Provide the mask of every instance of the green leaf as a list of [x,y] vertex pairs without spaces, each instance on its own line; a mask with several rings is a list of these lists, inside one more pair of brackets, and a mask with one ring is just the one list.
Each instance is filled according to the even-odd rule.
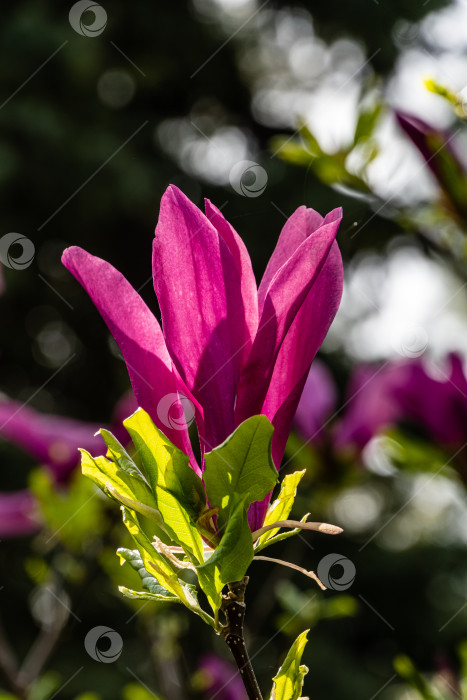
[[354,137],[354,145],[356,145],[360,142],[371,138],[382,112],[382,103],[377,103],[369,109],[365,109],[360,112],[357,122]]
[[271,456],[271,445],[274,428],[265,415],[256,415],[244,421],[226,441],[205,455],[205,470],[203,475],[207,494],[211,507],[220,507],[217,523],[218,530],[222,533],[229,521],[233,504],[242,499],[246,508],[253,502],[263,500],[272,489],[277,481],[278,475]]
[[219,545],[204,565],[197,567],[199,582],[208,600],[216,615],[221,603],[221,591],[226,584],[243,578],[253,558],[253,550],[251,532],[248,522],[247,511],[245,504],[245,498],[241,499],[238,497],[232,506],[229,520],[223,536]]
[[306,145],[308,150],[312,156],[319,156],[324,154],[324,153],[320,146],[318,141],[309,128],[304,122],[299,125],[299,131],[300,135],[303,139]]
[[287,162],[307,167],[313,160],[315,156],[308,152],[302,143],[295,140],[291,140],[289,135],[288,137],[276,136],[271,139],[270,144],[270,150],[281,159]]
[[[307,470],[303,470],[285,476],[282,482],[278,497],[269,507],[264,521],[263,526],[269,525],[281,520],[286,520],[293,506],[298,485]],[[279,532],[280,528],[268,531],[259,537],[256,544],[257,548]],[[288,536],[295,534],[295,530],[290,533],[284,533]]]
[[443,700],[443,698],[436,688],[431,687],[422,675],[418,672],[410,658],[404,655],[399,655],[394,660],[394,667],[397,673],[413,687],[417,690],[421,697],[425,700]]
[[37,469],[30,474],[29,481],[29,486],[34,493],[38,502],[41,515],[50,533],[49,543],[55,544],[60,541],[72,550],[82,551],[83,542],[88,539],[91,532],[97,537],[104,531],[105,525],[103,515],[104,508],[102,499],[97,497],[94,486],[76,470],[66,488],[57,486],[51,474],[45,470]]
[[62,678],[60,674],[54,671],[46,671],[34,682],[28,693],[28,700],[48,700],[58,692],[62,683]]
[[154,577],[160,585],[175,596],[179,598],[184,605],[197,614],[206,622],[214,627],[215,625],[213,618],[203,611],[199,605],[194,587],[179,579],[177,573],[170,562],[160,553],[156,549],[143,532],[140,527],[137,519],[136,514],[122,506],[123,520],[129,532],[136,544],[142,560],[143,565],[146,571]]
[[189,464],[188,456],[174,446],[162,432],[156,427],[147,413],[142,409],[138,409],[132,416],[124,421],[125,426],[131,436],[140,458],[155,497],[157,507],[163,518],[166,531],[190,556],[196,563],[203,562],[203,544],[201,536],[196,527],[196,521],[206,505],[206,499],[201,479],[195,473]]
[[148,689],[136,683],[131,683],[124,686],[123,692],[123,696],[124,700],[162,700],[161,696],[157,695]]
[[146,570],[142,559],[139,550],[131,550],[123,548],[119,548],[117,552],[122,564],[127,561],[133,569],[137,572],[141,579],[142,585],[148,592],[137,592],[125,587],[119,587],[119,590],[127,597],[135,599],[146,599],[157,600],[161,602],[181,602],[180,598],[161,586],[157,579]]
[[307,642],[308,629],[298,636],[289,651],[282,665],[273,680],[274,681],[271,696],[271,700],[296,700],[300,697],[303,685],[304,676],[308,673],[308,668],[304,665],[300,665],[302,655]]
[[115,463],[102,456],[94,458],[85,450],[81,449],[81,465],[83,474],[93,481],[108,495],[151,519],[163,530],[164,526],[161,515],[157,509],[157,504],[148,486],[145,482],[123,470]]
[[103,429],[99,431],[103,438],[108,449],[106,456],[113,461],[124,471],[134,477],[138,478],[143,481],[149,486],[145,478],[135,463],[131,458],[126,450],[110,431]]

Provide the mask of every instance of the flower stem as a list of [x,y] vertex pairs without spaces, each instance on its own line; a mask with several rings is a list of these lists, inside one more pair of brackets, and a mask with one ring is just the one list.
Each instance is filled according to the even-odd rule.
[[240,581],[234,582],[228,584],[228,594],[223,594],[221,608],[225,616],[226,624],[221,633],[232,653],[242,678],[249,700],[263,700],[247,651],[243,634],[243,628],[246,605],[244,601],[245,591],[249,578],[250,577],[246,576]]

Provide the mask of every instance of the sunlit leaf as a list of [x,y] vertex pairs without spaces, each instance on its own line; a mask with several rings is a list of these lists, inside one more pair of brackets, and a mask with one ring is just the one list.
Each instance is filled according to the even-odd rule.
[[102,499],[98,498],[93,485],[87,480],[82,478],[79,472],[75,473],[66,487],[58,487],[51,474],[45,470],[39,469],[33,471],[30,476],[29,484],[37,499],[42,516],[50,533],[49,541],[53,544],[62,542],[72,549],[80,549],[84,540],[90,538],[90,533],[96,537],[103,531],[104,523],[102,515],[103,508]]
[[295,640],[277,674],[273,679],[273,687],[271,695],[271,700],[297,700],[301,695],[304,677],[308,672],[308,668],[304,665],[300,664],[304,649],[307,642],[307,634],[309,630],[306,630]]
[[132,416],[123,422],[132,438],[154,494],[158,509],[163,517],[165,529],[174,541],[185,549],[197,563],[203,562],[203,544],[201,536],[196,527],[196,521],[206,504],[204,489],[201,481],[189,465],[188,457],[171,443],[163,433],[156,428],[148,414],[140,408]]
[[203,475],[208,498],[211,506],[220,507],[217,523],[219,531],[222,533],[230,519],[232,506],[242,499],[246,508],[252,503],[264,499],[274,486],[278,476],[271,455],[271,444],[274,428],[265,415],[256,415],[243,422],[227,440],[205,456],[205,470]]
[[244,498],[237,497],[232,504],[230,512],[230,517],[219,545],[204,565],[197,567],[200,584],[211,606],[215,612],[219,609],[221,601],[221,592],[224,586],[230,582],[241,580],[245,574],[253,558],[253,550],[251,532],[248,521]]
[[146,481],[144,477],[139,469],[126,450],[110,431],[104,429],[100,429],[100,433],[103,438],[108,449],[106,457],[117,463],[117,465],[125,472],[141,480]]
[[197,598],[196,591],[193,586],[179,579],[177,573],[170,562],[160,553],[156,549],[143,532],[140,527],[135,513],[123,507],[122,510],[124,522],[137,547],[140,554],[144,569],[154,577],[160,586],[179,598],[184,605],[194,612],[202,617],[205,622],[214,626],[214,620],[200,608]]
[[134,476],[123,470],[114,462],[102,456],[94,458],[85,450],[81,450],[81,462],[82,472],[98,485],[107,495],[111,495],[110,487],[118,494],[132,503],[131,507],[147,517],[151,517],[163,527],[162,519],[157,511],[157,504],[147,484],[139,478]]
[[[306,470],[287,475],[283,479],[278,497],[269,507],[264,521],[263,526],[272,524],[280,520],[286,520],[292,509],[298,485],[300,481],[306,472]],[[279,528],[269,531],[260,536],[257,541],[257,548],[279,532]],[[287,537],[295,533],[294,532],[285,533]]]

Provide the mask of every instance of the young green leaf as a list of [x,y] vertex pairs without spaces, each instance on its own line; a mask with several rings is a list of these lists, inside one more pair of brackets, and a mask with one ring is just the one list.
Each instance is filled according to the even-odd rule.
[[180,598],[161,586],[157,579],[146,570],[142,559],[139,550],[131,550],[123,548],[119,548],[117,552],[122,564],[128,562],[133,569],[137,572],[141,579],[142,586],[149,593],[143,592],[136,592],[124,587],[119,587],[119,590],[127,596],[136,599],[143,599],[144,597],[162,602],[181,602]]
[[[269,525],[281,520],[287,520],[293,505],[298,485],[300,481],[306,472],[306,470],[302,470],[285,476],[282,482],[278,497],[269,507],[264,521],[263,526]],[[257,541],[256,546],[259,547],[279,532],[279,528],[269,531],[260,536]],[[288,536],[295,533],[287,533]]]
[[100,433],[108,449],[106,456],[117,464],[121,470],[147,483],[145,478],[135,463],[131,458],[126,450],[110,431],[104,429],[100,429]]
[[308,668],[304,665],[300,665],[302,655],[307,642],[308,629],[298,636],[289,651],[282,665],[273,680],[273,686],[270,700],[299,700],[303,685],[304,676],[308,673]]
[[191,557],[197,563],[203,562],[203,545],[201,536],[196,527],[196,521],[206,504],[206,500],[202,482],[189,465],[188,457],[171,443],[162,432],[158,430],[147,413],[139,408],[132,416],[123,422],[128,431],[139,454],[157,503],[157,507],[163,518],[166,531]]
[[194,612],[202,617],[204,621],[213,626],[215,624],[213,618],[203,611],[199,605],[194,587],[180,580],[171,563],[159,552],[156,549],[148,539],[140,527],[135,513],[122,506],[123,520],[139,551],[143,565],[146,571],[154,577],[160,585],[175,596],[179,598],[184,605]]
[[277,473],[271,455],[271,444],[274,428],[265,415],[256,415],[244,421],[226,441],[205,455],[205,470],[203,475],[207,494],[211,507],[218,506],[220,510],[217,521],[218,530],[222,533],[230,518],[233,504],[238,502],[238,498],[243,499],[246,508],[253,502],[263,500],[272,489],[277,480]]
[[232,505],[229,520],[223,536],[219,545],[207,561],[202,565],[197,567],[199,582],[211,605],[216,615],[221,603],[221,592],[224,586],[229,582],[241,580],[245,574],[253,558],[253,552],[251,532],[248,522],[245,498],[237,497]]
[[162,518],[157,509],[157,504],[148,486],[145,482],[123,470],[115,463],[102,456],[94,458],[85,450],[81,450],[81,461],[82,473],[93,481],[108,495],[153,520],[159,526],[162,535],[164,526]]

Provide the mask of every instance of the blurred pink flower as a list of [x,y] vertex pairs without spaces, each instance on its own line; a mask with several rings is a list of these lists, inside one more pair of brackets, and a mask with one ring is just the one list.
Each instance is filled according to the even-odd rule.
[[447,197],[446,203],[450,203],[455,213],[463,219],[467,219],[467,175],[465,166],[455,148],[454,139],[455,133],[439,129],[411,115],[396,111],[395,115],[399,125],[422,155],[428,168],[436,179],[441,189]]
[[[65,482],[79,463],[78,447],[83,447],[96,455],[106,450],[101,436],[93,437],[100,426],[56,415],[40,413],[14,400],[0,400],[0,438],[18,447],[51,472],[57,483]],[[41,527],[34,496],[27,490],[20,491],[0,493],[0,537],[20,536],[36,531]],[[107,427],[123,441],[128,441],[128,437],[121,424],[122,404],[124,404],[124,418],[136,408],[134,397],[125,396],[117,405],[116,412],[119,421]]]
[[247,696],[245,690],[242,680],[238,671],[233,665],[221,657],[215,654],[210,654],[203,656],[198,667],[203,673],[205,685],[206,698],[216,697],[217,700],[247,700]]
[[298,431],[307,442],[319,443],[325,430],[325,424],[337,406],[337,389],[331,373],[324,363],[315,360],[311,366],[295,416],[294,422]]
[[[206,216],[174,186],[163,195],[153,248],[153,280],[162,316],[163,331],[152,312],[123,276],[109,264],[78,248],[65,250],[63,262],[86,290],[102,315],[123,353],[138,402],[173,443],[188,455],[193,469],[201,473],[191,447],[187,426],[178,420],[174,423],[161,413],[167,398],[183,395],[193,408],[200,439],[202,454],[223,442],[241,422],[253,415],[264,413],[274,425],[273,460],[279,468],[297,405],[313,359],[327,332],[339,305],[342,292],[342,259],[335,239],[342,214],[339,208],[323,218],[314,210],[300,207],[286,222],[258,289],[249,256],[241,239],[217,208],[206,199]],[[261,526],[268,504],[267,499],[250,507],[250,524],[255,529]]]
[[336,446],[341,448],[351,446],[362,449],[374,435],[402,421],[409,421],[421,427],[435,442],[448,447],[462,444],[467,438],[467,382],[461,359],[457,354],[450,354],[447,359],[447,368],[438,367],[438,377],[432,376],[423,361],[419,359],[391,363],[386,366],[364,366],[357,368],[351,380],[348,392],[348,407],[336,430]]
[[32,534],[40,528],[40,522],[34,497],[28,490],[23,490],[9,493],[0,493],[0,538],[12,537]]

